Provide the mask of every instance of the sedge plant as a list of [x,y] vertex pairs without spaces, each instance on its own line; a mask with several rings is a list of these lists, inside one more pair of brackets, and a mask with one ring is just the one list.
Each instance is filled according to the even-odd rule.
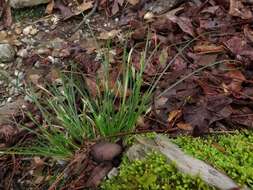
[[[70,74],[63,74],[61,78],[61,87],[57,84],[49,85],[48,90],[44,89],[48,96],[44,100],[37,97],[36,93],[29,91],[29,97],[39,109],[43,117],[43,124],[39,123],[29,114],[34,123],[39,127],[35,130],[27,129],[38,138],[31,145],[27,145],[23,147],[13,147],[1,153],[8,153],[32,155],[38,155],[52,157],[57,159],[66,160],[70,159],[77,150],[79,150],[85,140],[91,140],[96,138],[105,137],[123,132],[129,132],[134,130],[137,120],[147,109],[151,94],[151,90],[142,91],[143,81],[143,72],[145,68],[146,52],[142,53],[140,61],[140,70],[135,70],[131,63],[133,48],[130,52],[124,51],[122,71],[116,81],[113,90],[109,85],[109,70],[110,62],[105,53],[102,65],[104,69],[103,77],[97,75],[97,95],[93,96],[90,92],[86,82],[85,77],[73,74],[76,72],[70,72]],[[99,91],[99,84],[103,83],[103,91]]]

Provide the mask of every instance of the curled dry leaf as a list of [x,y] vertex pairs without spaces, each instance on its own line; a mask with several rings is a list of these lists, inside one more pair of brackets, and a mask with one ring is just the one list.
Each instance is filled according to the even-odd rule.
[[224,51],[224,47],[221,45],[211,44],[213,43],[207,42],[201,42],[201,43],[194,46],[193,48],[195,53],[203,54],[210,53],[215,53],[222,52]]
[[168,122],[171,123],[175,121],[182,116],[182,110],[174,110],[169,113]]
[[47,14],[52,14],[54,6],[54,0],[51,0],[47,5],[45,12]]
[[177,124],[177,127],[180,129],[188,131],[192,131],[193,130],[193,126],[192,128],[191,124],[187,123],[183,123],[181,122]]
[[230,4],[229,13],[230,15],[239,17],[243,19],[251,19],[253,16],[251,10],[244,5],[241,0],[230,0]]

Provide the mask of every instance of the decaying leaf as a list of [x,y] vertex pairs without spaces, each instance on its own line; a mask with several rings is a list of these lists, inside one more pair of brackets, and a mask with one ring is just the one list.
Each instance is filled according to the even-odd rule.
[[244,56],[249,57],[252,61],[253,59],[253,47],[249,45],[245,39],[241,37],[235,36],[233,37],[226,42],[225,43],[225,44],[229,50],[235,54],[236,55]]
[[55,5],[54,0],[51,0],[47,5],[45,12],[47,14],[52,14],[53,10]]
[[192,131],[193,129],[193,128],[190,124],[186,123],[178,123],[176,126],[180,129],[188,131]]
[[166,14],[166,17],[173,22],[177,24],[178,24],[178,25],[182,30],[183,31],[188,34],[194,37],[195,35],[194,28],[192,24],[191,19],[184,17],[180,17],[170,14]]
[[114,30],[116,29],[112,30],[108,32],[103,32],[99,34],[98,39],[105,40],[112,39],[116,37],[120,32],[120,30]]
[[224,51],[224,47],[221,45],[211,44],[213,43],[207,42],[202,42],[198,44],[193,47],[194,48],[194,52],[201,54],[212,53],[216,53]]
[[127,0],[131,5],[135,5],[139,3],[140,0]]
[[93,6],[93,2],[91,1],[86,2],[85,0],[83,2],[83,3],[78,6],[76,12],[75,10],[75,15],[78,15],[83,12],[92,8]]
[[239,17],[243,19],[251,19],[253,16],[251,10],[245,7],[241,0],[230,0],[230,4],[229,13],[230,14],[233,16],[235,16]]

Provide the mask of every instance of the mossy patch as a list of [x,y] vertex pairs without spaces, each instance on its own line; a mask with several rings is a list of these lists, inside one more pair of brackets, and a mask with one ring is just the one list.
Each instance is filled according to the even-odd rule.
[[204,138],[180,137],[172,141],[180,146],[183,150],[195,157],[201,160],[205,161],[209,163],[214,167],[224,172],[239,184],[243,186],[243,185],[247,185],[251,189],[253,189],[253,132],[239,132],[232,135],[221,135]]
[[30,7],[19,9],[13,9],[12,12],[13,17],[15,22],[19,22],[27,19],[28,20],[32,20],[42,17],[44,15],[46,7],[45,5],[39,5],[34,7]]
[[167,190],[186,190],[199,189],[199,190],[216,189],[205,184],[199,177],[192,177],[188,175],[178,172],[174,165],[167,163],[165,157],[161,155],[156,153],[152,153],[142,160],[137,160],[130,163],[127,159],[124,159],[120,169],[119,175],[109,180],[105,181],[101,187],[101,189],[106,190]]

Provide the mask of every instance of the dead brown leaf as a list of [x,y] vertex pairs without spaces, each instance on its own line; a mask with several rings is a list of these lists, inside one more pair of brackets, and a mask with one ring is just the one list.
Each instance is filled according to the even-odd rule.
[[131,5],[135,5],[138,4],[140,0],[127,0],[129,4],[130,3]]
[[118,30],[114,29],[108,32],[102,32],[99,34],[98,39],[105,40],[112,39],[116,37],[120,32],[122,30]]
[[45,12],[47,14],[52,14],[54,8],[55,2],[54,4],[54,0],[51,0],[47,5]]
[[83,12],[92,8],[93,6],[93,2],[91,1],[86,2],[85,0],[83,2],[83,3],[78,6],[76,12],[75,10],[75,15],[78,15]]
[[251,19],[253,15],[252,14],[251,10],[244,5],[241,0],[230,0],[230,4],[229,13],[230,15],[239,17],[243,19]]
[[235,36],[233,37],[226,42],[225,43],[225,44],[229,50],[235,54],[236,55],[244,56],[249,57],[252,61],[253,59],[253,47],[249,45],[245,39],[241,37]]
[[180,129],[188,131],[192,131],[193,129],[194,128],[190,125],[192,124],[186,123],[178,123],[176,126]]
[[253,30],[249,27],[251,26],[247,25],[244,27],[244,34],[247,39],[251,42],[253,42]]
[[205,41],[206,42],[202,42],[198,44],[193,47],[195,53],[203,54],[210,53],[215,53],[222,52],[224,51],[224,47],[221,45],[212,44],[212,43]]
[[179,17],[171,14],[166,14],[166,17],[173,22],[177,24],[178,24],[178,25],[181,29],[181,30],[190,35],[194,37],[195,35],[194,28],[193,26],[190,18],[183,17]]
[[182,110],[174,110],[169,113],[168,122],[170,123],[176,120],[180,117],[182,116]]
[[245,76],[243,75],[241,71],[237,70],[231,70],[233,71],[228,71],[230,72],[226,73],[226,77],[227,76],[233,80],[231,82],[227,87],[234,92],[240,92],[242,87],[242,83],[246,80]]

